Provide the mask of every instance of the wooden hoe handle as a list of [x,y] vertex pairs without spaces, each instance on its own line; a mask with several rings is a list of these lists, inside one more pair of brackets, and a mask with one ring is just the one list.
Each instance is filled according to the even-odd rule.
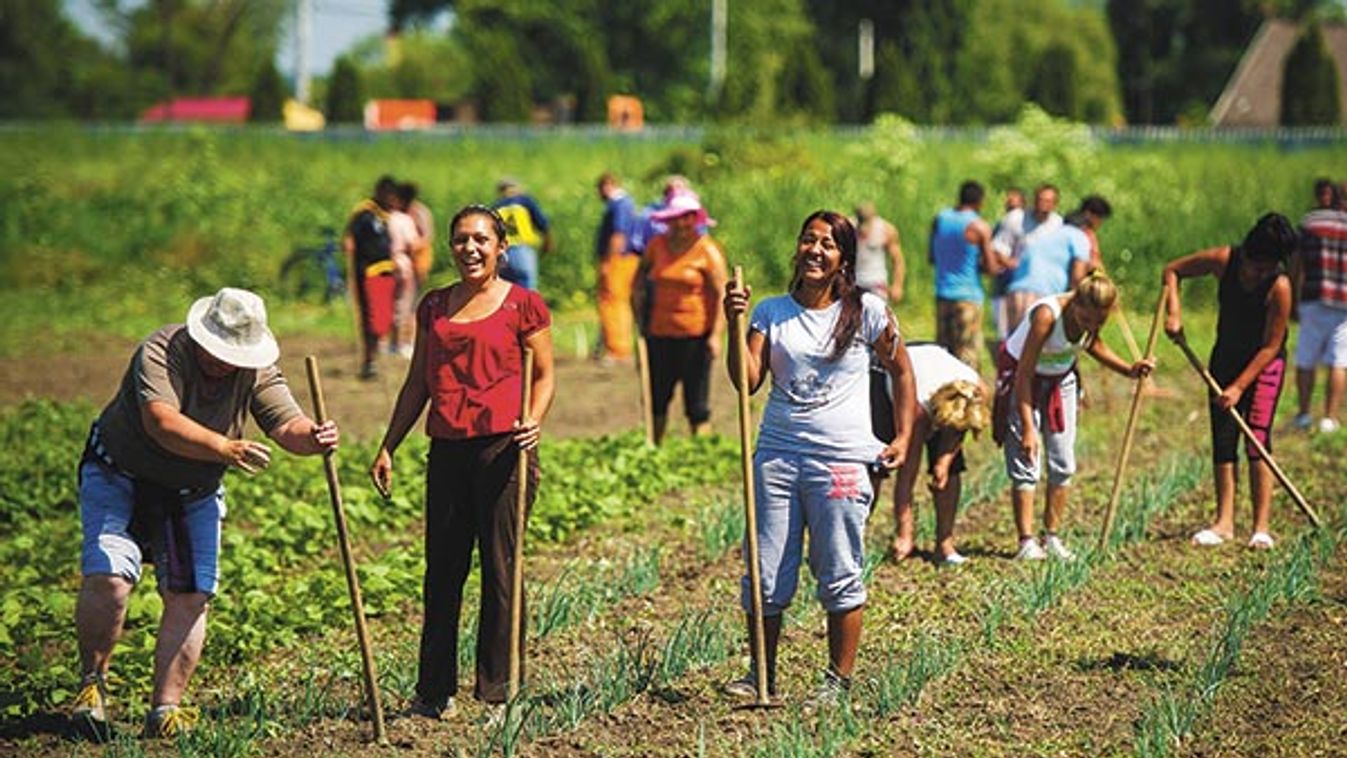
[[[757,532],[752,453],[752,424],[747,359],[748,353],[746,319],[745,314],[735,313],[731,319],[733,359],[736,363],[736,379],[738,395],[738,407],[746,539],[748,550],[747,559],[751,593],[754,668],[756,674],[757,706],[770,706],[766,659],[762,590]],[[729,286],[731,290],[743,290],[742,267],[736,266]]]
[[[387,740],[383,713],[371,641],[369,636],[356,567],[351,549],[335,458],[335,450],[330,450],[323,454],[323,463],[336,525],[340,551],[355,619],[355,626],[362,657],[365,688],[374,724],[374,735],[377,742],[386,744]],[[304,359],[317,423],[324,423],[328,418],[316,356],[309,355]]]
[[[1100,551],[1107,549],[1108,543],[1121,493],[1123,480],[1131,448],[1146,383],[1146,376],[1137,379],[1112,486],[1098,545]],[[1146,345],[1145,359],[1153,358],[1166,302],[1167,288],[1162,288]],[[1130,328],[1124,332],[1130,337]],[[1132,343],[1135,356],[1134,341],[1128,340]]]
[[[517,487],[515,510],[515,535],[512,564],[509,673],[507,691],[509,700],[514,700],[520,688],[522,664],[520,653],[523,630],[522,606],[523,600],[523,549],[527,504],[528,470],[528,451],[521,449],[518,456],[516,477]],[[532,396],[534,354],[532,349],[525,347],[523,355],[523,384],[520,423],[529,421]]]

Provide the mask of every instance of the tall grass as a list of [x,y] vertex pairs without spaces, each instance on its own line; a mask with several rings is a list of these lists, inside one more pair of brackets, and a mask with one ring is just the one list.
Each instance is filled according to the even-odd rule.
[[[1108,196],[1116,212],[1100,233],[1111,273],[1125,284],[1153,281],[1161,261],[1199,247],[1235,241],[1258,215],[1272,208],[1296,217],[1309,205],[1309,182],[1326,165],[1347,164],[1347,144],[1286,151],[1270,146],[1189,145],[1109,146],[1087,137],[1064,140],[1061,126],[1028,118],[980,143],[929,140],[881,127],[860,135],[799,132],[716,134],[701,145],[675,141],[558,137],[513,141],[401,138],[335,142],[275,133],[199,130],[168,133],[113,134],[67,129],[0,132],[0,265],[5,267],[6,318],[0,321],[0,353],[20,352],[38,345],[33,335],[47,331],[45,346],[56,336],[114,332],[132,338],[180,315],[191,298],[225,284],[252,287],[275,299],[286,295],[276,273],[292,247],[314,244],[320,226],[341,227],[349,210],[384,172],[418,181],[440,224],[462,204],[492,200],[495,180],[504,173],[518,175],[552,217],[558,249],[542,263],[542,292],[555,307],[588,304],[594,283],[593,234],[602,208],[592,186],[600,171],[616,169],[641,203],[655,196],[664,173],[687,170],[719,224],[713,232],[761,293],[783,288],[789,276],[789,244],[803,216],[817,207],[847,209],[868,198],[901,229],[909,267],[909,306],[927,312],[932,293],[924,250],[931,215],[952,203],[960,181],[978,178],[995,190],[1012,182],[1026,187],[1049,180],[1062,186],[1065,210],[1089,192]],[[277,317],[283,326],[346,329],[347,309],[340,302],[331,308],[286,306]],[[452,278],[441,246],[436,281]],[[991,195],[988,216],[1000,201]]]

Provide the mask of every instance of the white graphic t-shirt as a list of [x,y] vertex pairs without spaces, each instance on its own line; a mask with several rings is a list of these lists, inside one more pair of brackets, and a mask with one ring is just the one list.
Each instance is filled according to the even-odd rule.
[[749,328],[766,336],[771,377],[771,388],[757,443],[760,449],[782,452],[801,452],[827,460],[866,462],[875,460],[884,447],[871,430],[869,395],[869,369],[871,349],[892,317],[884,302],[868,292],[862,295],[862,322],[847,351],[839,359],[831,360],[833,328],[842,311],[840,301],[820,310],[805,309],[789,294],[763,300],[753,309]]

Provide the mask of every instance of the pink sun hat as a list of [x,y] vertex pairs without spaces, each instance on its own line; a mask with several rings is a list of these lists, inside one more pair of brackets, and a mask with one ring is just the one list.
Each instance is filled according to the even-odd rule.
[[696,215],[696,224],[700,227],[716,226],[716,221],[710,217],[702,206],[698,197],[694,192],[686,191],[672,195],[663,208],[652,213],[651,218],[660,222],[667,222],[671,220],[691,213]]

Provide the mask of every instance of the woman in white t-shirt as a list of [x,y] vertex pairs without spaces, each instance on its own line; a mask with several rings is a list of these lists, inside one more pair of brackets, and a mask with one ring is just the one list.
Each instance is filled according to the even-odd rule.
[[[994,414],[994,439],[1003,445],[1007,472],[1012,484],[1012,502],[1019,539],[1018,560],[1038,560],[1051,556],[1068,561],[1074,556],[1056,533],[1066,508],[1071,479],[1076,469],[1074,454],[1077,390],[1076,371],[1077,355],[1083,351],[1119,374],[1135,378],[1149,374],[1156,362],[1149,358],[1128,364],[1097,337],[1118,297],[1116,287],[1105,275],[1096,271],[1083,279],[1074,291],[1042,298],[1031,305],[1019,325],[1003,345],[999,356]],[[1035,494],[1040,475],[1039,436],[1047,459],[1047,493],[1042,544],[1035,536],[1032,523]]]
[[[775,665],[782,615],[796,591],[806,528],[809,533],[809,566],[818,583],[817,596],[827,613],[829,663],[814,699],[821,703],[833,702],[849,688],[861,631],[861,613],[867,598],[862,578],[865,526],[873,499],[869,469],[898,469],[906,456],[914,412],[914,387],[910,363],[895,319],[882,300],[856,286],[856,229],[843,214],[818,210],[805,220],[796,244],[793,279],[788,294],[765,299],[754,308],[750,320],[745,359],[750,392],[758,389],[770,372],[771,385],[755,452],[756,512],[769,690],[775,692]],[[895,440],[887,446],[873,435],[869,421],[869,366],[873,355],[884,365],[895,386]],[[723,304],[730,319],[748,311],[749,290],[729,289]],[[756,695],[753,673],[726,686],[727,693],[742,698]],[[741,583],[741,606],[751,615],[752,600],[747,575]],[[730,357],[731,380],[737,382],[736,350]]]
[[[904,560],[914,552],[914,495],[924,447],[936,515],[936,538],[934,558],[939,565],[959,565],[967,560],[955,548],[953,536],[955,514],[961,493],[961,474],[966,469],[962,449],[965,433],[971,430],[976,435],[989,425],[991,418],[989,403],[991,392],[975,370],[937,344],[910,345],[908,349],[915,380],[916,414],[906,459],[898,474],[894,496],[896,532],[889,552],[894,561]],[[876,401],[873,424],[881,439],[889,435],[889,423],[879,415],[887,412],[891,402]]]

